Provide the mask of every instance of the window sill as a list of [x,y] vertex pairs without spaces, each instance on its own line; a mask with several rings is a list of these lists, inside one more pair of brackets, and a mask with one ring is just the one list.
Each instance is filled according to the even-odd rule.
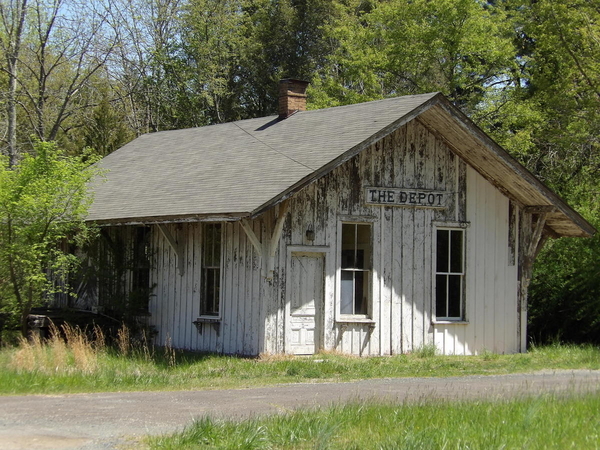
[[372,319],[365,317],[354,317],[348,316],[350,317],[342,317],[337,319],[335,323],[342,324],[367,324],[374,327],[377,323]]
[[202,323],[219,323],[221,320],[221,318],[217,316],[201,316],[197,318],[195,322]]
[[468,325],[469,323],[468,321],[462,320],[433,320],[432,323],[434,325]]

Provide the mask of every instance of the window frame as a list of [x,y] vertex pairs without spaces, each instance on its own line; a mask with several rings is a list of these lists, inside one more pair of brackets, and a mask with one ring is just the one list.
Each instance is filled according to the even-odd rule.
[[[446,222],[442,223],[434,223],[433,230],[432,261],[432,321],[435,323],[468,323],[466,315],[466,288],[467,266],[467,229],[470,223],[457,222],[449,223]],[[438,231],[448,231],[449,235],[447,253],[448,267],[448,271],[438,271]],[[450,304],[451,300],[450,295],[449,284],[451,276],[458,276],[460,280],[460,290],[458,298],[459,303],[458,310],[460,311],[459,316],[452,316],[447,314],[453,309]],[[452,270],[452,244],[451,240],[452,232],[459,232],[462,234],[461,251],[461,271]],[[445,307],[447,315],[442,316],[438,315],[437,307],[438,301],[437,295],[438,276],[446,276],[446,303]]]
[[[337,243],[338,247],[337,256],[337,283],[336,322],[371,322],[373,303],[374,241],[374,228],[372,218],[350,217],[341,217],[338,223],[338,234]],[[364,262],[366,269],[350,268],[342,268],[342,262],[343,258],[342,254],[343,250],[343,229],[344,225],[365,226],[369,226],[369,236],[370,256],[369,260]],[[367,285],[365,289],[366,299],[365,313],[342,313],[342,280],[343,272],[361,272],[365,274],[366,281],[362,281]],[[355,311],[356,304],[356,300],[353,293],[352,307]],[[355,242],[355,246],[359,243]]]
[[[200,280],[201,284],[200,289],[199,318],[212,319],[216,320],[221,319],[222,309],[222,297],[223,257],[223,248],[224,244],[223,239],[224,228],[222,222],[206,222],[202,224],[202,228]],[[219,260],[218,264],[206,264],[207,254],[207,235],[209,228],[218,226],[218,240]],[[206,283],[207,275],[209,270],[218,270],[217,276],[212,279],[217,282],[216,287],[218,291],[215,300],[217,312],[209,311],[207,307],[207,287]],[[214,252],[216,245],[210,248]],[[211,258],[214,259],[214,253]]]

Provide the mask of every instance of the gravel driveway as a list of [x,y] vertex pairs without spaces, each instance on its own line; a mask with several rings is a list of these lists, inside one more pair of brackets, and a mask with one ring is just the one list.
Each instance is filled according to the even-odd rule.
[[300,407],[327,406],[340,401],[378,399],[393,401],[417,401],[423,399],[494,399],[512,396],[535,395],[546,392],[588,392],[600,390],[600,371],[580,370],[570,371],[545,371],[528,374],[439,378],[410,378],[366,380],[346,383],[293,384],[259,388],[228,390],[108,393],[88,394],[11,396],[0,397],[0,449],[106,449],[134,445],[137,438],[149,434],[158,434],[178,430],[191,423],[194,418],[202,416],[242,418],[287,411]]

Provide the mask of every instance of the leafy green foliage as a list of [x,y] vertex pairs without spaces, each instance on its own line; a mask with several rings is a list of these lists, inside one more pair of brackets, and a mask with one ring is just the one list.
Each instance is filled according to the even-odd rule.
[[[518,76],[514,76],[514,90],[492,101],[497,107],[484,121],[494,136],[541,179],[562,196],[596,227],[600,226],[600,148],[599,144],[600,128],[600,28],[600,12],[597,2],[540,0],[527,2],[504,2],[511,13],[515,41],[519,51],[517,62],[519,66]],[[599,237],[583,240],[561,240],[549,243],[538,259],[530,292],[530,334],[535,341],[544,342],[555,339],[579,342],[600,342],[600,285],[599,281],[600,253]]]
[[0,170],[0,309],[18,319],[25,333],[26,319],[32,307],[42,304],[46,295],[66,289],[65,276],[77,262],[77,258],[67,251],[70,243],[81,244],[90,234],[91,229],[83,222],[91,199],[87,192],[86,184],[96,172],[89,168],[89,162],[84,162],[79,158],[64,157],[54,143],[38,142],[36,146],[36,155],[27,155],[11,170],[4,160]]
[[[538,259],[535,276],[530,287],[531,303],[529,314],[529,332],[532,342],[543,343],[558,341],[581,343],[586,342],[600,344],[600,235],[586,240],[564,239],[549,243]],[[593,222],[597,228],[600,224],[597,219]],[[596,199],[596,206],[600,204]]]
[[[332,104],[407,94],[440,91],[468,112],[478,104],[486,92],[504,82],[512,66],[514,53],[503,11],[485,4],[470,0],[432,2],[425,0],[412,1],[394,0],[389,2],[349,2],[330,29],[331,37],[338,42],[338,48],[329,59],[330,65],[316,85],[327,92]],[[356,92],[360,97],[356,98],[351,92]]]

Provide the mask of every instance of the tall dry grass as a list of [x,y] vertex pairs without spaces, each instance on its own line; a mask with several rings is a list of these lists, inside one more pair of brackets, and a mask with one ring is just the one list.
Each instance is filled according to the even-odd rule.
[[[36,372],[46,374],[69,374],[76,373],[93,374],[99,371],[102,358],[109,352],[106,336],[101,328],[96,325],[89,332],[78,327],[65,324],[58,327],[52,324],[49,339],[42,339],[35,334],[28,339],[22,338],[19,343],[10,360],[9,367],[18,372]],[[139,357],[148,362],[154,359],[154,350],[144,333],[139,340],[133,340],[129,328],[123,324],[117,333],[113,353],[125,357],[134,356]],[[164,351],[170,367],[175,365],[176,354],[168,341]]]

